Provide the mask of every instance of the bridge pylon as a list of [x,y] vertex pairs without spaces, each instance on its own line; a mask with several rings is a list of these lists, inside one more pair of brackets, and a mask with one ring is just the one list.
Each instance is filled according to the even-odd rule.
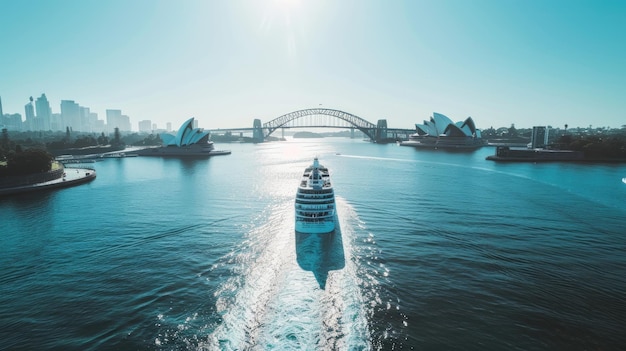
[[382,119],[378,120],[376,129],[375,134],[375,142],[379,142],[384,141],[387,139],[387,120],[385,119]]
[[264,141],[264,138],[263,127],[260,119],[254,119],[253,126],[253,141],[256,143],[260,143]]

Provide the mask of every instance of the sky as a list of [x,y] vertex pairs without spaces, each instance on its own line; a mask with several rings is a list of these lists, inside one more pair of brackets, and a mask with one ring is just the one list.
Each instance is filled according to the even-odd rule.
[[162,129],[168,121],[175,128],[193,116],[207,129],[251,127],[256,117],[265,122],[297,110],[320,107],[341,110],[373,122],[386,118],[390,128],[412,128],[438,111],[457,122],[471,116],[479,129],[506,127],[528,128],[537,125],[619,128],[626,123],[626,1],[618,0],[180,0],[104,0],[0,0],[0,95],[4,113],[23,113],[30,96],[36,98],[45,92],[54,113],[60,113],[60,100],[73,100],[105,119],[105,109],[119,109],[130,118],[135,131],[140,120],[150,120]]

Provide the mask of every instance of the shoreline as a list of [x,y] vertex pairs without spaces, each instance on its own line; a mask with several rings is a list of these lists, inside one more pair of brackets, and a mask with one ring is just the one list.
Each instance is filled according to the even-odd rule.
[[88,168],[64,168],[65,171],[61,177],[49,181],[11,187],[0,188],[0,197],[25,193],[70,187],[89,182],[96,178],[96,171]]

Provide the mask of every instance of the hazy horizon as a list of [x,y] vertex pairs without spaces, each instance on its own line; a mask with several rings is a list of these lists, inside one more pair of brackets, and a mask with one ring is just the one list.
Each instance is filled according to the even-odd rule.
[[626,31],[626,3],[617,1],[422,1],[307,1],[303,0],[229,1],[78,1],[0,0],[0,11],[5,15],[0,23],[0,91],[4,113],[20,113],[24,118],[24,107],[31,95],[35,98],[45,92],[54,113],[60,113],[60,100],[73,100],[97,113],[99,119],[106,120],[105,109],[118,109],[130,117],[133,131],[140,120],[150,120],[162,129],[170,121],[174,130],[190,117],[196,117],[203,128],[251,127],[255,117],[265,122],[295,110],[320,107],[343,110],[373,122],[384,117],[392,128],[412,128],[438,111],[457,122],[471,116],[479,129],[506,127],[529,128],[535,125],[617,128],[626,123],[625,107],[626,79],[626,49],[621,40]]

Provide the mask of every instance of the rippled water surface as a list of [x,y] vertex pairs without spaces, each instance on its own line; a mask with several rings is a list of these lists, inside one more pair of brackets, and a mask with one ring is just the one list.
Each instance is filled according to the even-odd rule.
[[[495,150],[487,148],[468,154],[418,150],[394,145],[377,145],[356,140],[328,138],[259,144],[217,145],[232,150],[232,155],[200,160],[145,158],[110,159],[93,164],[99,176],[91,183],[63,190],[0,199],[0,349],[119,350],[388,350],[415,349],[478,350],[617,350],[626,347],[626,187],[620,180],[626,176],[626,165],[553,164],[498,164],[484,159]],[[333,236],[295,235],[293,206],[299,176],[315,155],[330,169],[338,202],[339,227]]]

